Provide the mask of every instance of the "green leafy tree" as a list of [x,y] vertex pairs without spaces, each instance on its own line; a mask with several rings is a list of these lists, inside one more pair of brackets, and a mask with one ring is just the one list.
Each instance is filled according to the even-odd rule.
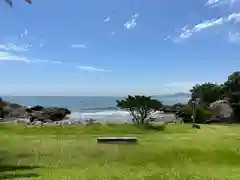
[[[207,108],[197,108],[196,111],[195,123],[205,123],[206,120],[212,117],[213,114],[211,110]],[[193,122],[192,115],[192,107],[190,106],[186,106],[181,108],[180,108],[178,112],[177,111],[176,116],[179,118],[180,117],[184,123],[191,123]]]
[[191,94],[191,99],[194,100],[197,98],[200,98],[200,103],[199,101],[200,106],[204,106],[203,107],[207,106],[211,103],[222,98],[223,94],[223,90],[221,85],[216,84],[212,83],[205,83],[203,84],[198,84],[191,88],[193,89],[190,90]]
[[233,73],[229,76],[228,77],[227,81],[223,84],[223,88],[224,94],[228,97],[229,97],[230,100],[236,101],[240,101],[240,75],[240,71],[238,71]]
[[238,72],[233,72],[230,76],[229,75],[227,80],[223,85],[223,90],[226,97],[228,97],[229,102],[233,109],[235,117],[237,121],[240,121],[240,71],[236,71]]
[[121,109],[125,110],[129,112],[133,118],[133,123],[138,124],[144,124],[149,122],[149,117],[155,112],[162,108],[163,106],[162,102],[147,96],[140,96],[138,95],[134,96],[130,96],[129,94],[129,96],[123,99],[124,100],[117,101],[117,107]]

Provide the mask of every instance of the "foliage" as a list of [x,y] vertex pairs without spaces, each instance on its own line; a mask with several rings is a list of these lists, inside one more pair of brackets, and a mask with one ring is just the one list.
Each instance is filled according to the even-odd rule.
[[[10,7],[12,8],[13,6],[12,0],[4,0],[9,6]],[[26,3],[31,4],[32,4],[32,1],[30,0],[24,0]]]
[[237,121],[240,121],[240,107],[239,109],[240,103],[240,71],[238,71],[233,73],[229,76],[228,77],[227,81],[223,84],[223,89],[224,93],[228,98],[230,104],[233,109],[234,115]]
[[[196,111],[195,123],[204,123],[207,119],[211,118],[213,114],[211,110],[206,108],[197,108]],[[180,112],[178,117],[181,117],[183,121],[183,122],[187,123],[191,123],[193,122],[192,117],[192,110],[191,106],[187,106],[183,108],[178,112]]]
[[240,120],[240,102],[236,103],[232,103],[231,106],[233,109],[234,115],[237,121],[239,122]]
[[238,71],[233,73],[229,76],[228,77],[227,81],[223,84],[223,88],[224,92],[227,96],[231,96],[232,93],[239,92],[240,90],[240,71]]
[[155,112],[162,108],[162,102],[159,101],[150,97],[137,95],[135,96],[130,96],[130,95],[123,100],[117,101],[117,107],[121,109],[125,110],[129,112],[133,118],[133,123],[138,124],[143,124],[148,123],[148,121],[147,119]]
[[219,100],[222,96],[223,94],[222,87],[220,85],[212,83],[206,83],[202,84],[198,84],[192,87],[191,91],[190,89],[191,95],[191,99],[194,100],[197,98],[200,98],[200,100],[199,104],[203,106],[203,107],[207,106],[211,103],[217,101],[215,100]]
[[182,121],[186,123],[191,122],[193,121],[191,117],[192,115],[192,110],[191,106],[186,106],[180,109],[179,110],[176,114],[176,116],[182,118]]
[[196,114],[196,118],[195,122],[198,123],[206,123],[204,122],[213,116],[213,115],[212,111],[210,109],[204,108],[199,108],[198,110],[197,108]]

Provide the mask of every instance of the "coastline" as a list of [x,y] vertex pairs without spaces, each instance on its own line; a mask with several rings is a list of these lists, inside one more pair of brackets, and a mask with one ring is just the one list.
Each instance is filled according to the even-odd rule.
[[[58,97],[60,98],[52,97],[47,98],[43,97],[11,97],[14,99],[7,99],[3,98],[6,104],[5,107],[6,114],[4,120],[0,120],[0,123],[29,123],[28,113],[26,113],[26,109],[34,107],[42,108],[48,113],[43,115],[45,116],[39,115],[39,110],[36,111],[34,110],[38,117],[37,119],[41,119],[42,121],[47,122],[52,119],[48,117],[52,111],[52,107],[56,111],[64,112],[64,116],[62,118],[53,120],[55,124],[55,121],[62,123],[70,123],[68,124],[77,123],[85,123],[86,120],[93,119],[97,123],[112,123],[116,124],[123,123],[132,123],[132,118],[128,112],[121,110],[117,109],[115,105],[116,99],[112,97],[99,97],[95,99],[88,97],[77,99],[70,97],[69,99],[66,97]],[[171,122],[176,120],[174,114],[170,113],[164,113],[159,111],[155,113],[152,117],[160,121]],[[66,113],[67,110],[70,113]]]
[[[98,123],[103,124],[107,123],[116,124],[123,124],[127,123],[128,124],[132,124],[131,117],[127,112],[124,112],[124,115],[120,117],[112,117],[111,115],[103,117],[89,116],[84,116],[80,117],[80,112],[73,112],[67,116],[63,119],[55,122],[48,122],[48,124],[85,124],[87,120],[92,119],[94,120],[94,123]],[[151,117],[153,117],[157,119],[157,122],[169,122],[177,121],[174,114],[168,113],[157,112],[156,114]],[[4,124],[8,123],[19,124],[25,124],[29,123],[29,119],[28,118],[12,117],[5,117],[4,119],[0,120],[0,124],[4,123]],[[37,123],[35,124],[41,124],[39,123],[41,122]],[[99,113],[103,113],[105,112],[101,112]]]

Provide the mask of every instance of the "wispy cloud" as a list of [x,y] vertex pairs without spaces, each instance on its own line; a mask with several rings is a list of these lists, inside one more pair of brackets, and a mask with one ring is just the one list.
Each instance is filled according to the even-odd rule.
[[87,71],[96,71],[105,72],[109,72],[109,70],[107,70],[103,69],[90,66],[77,66],[76,68]]
[[111,20],[111,19],[112,18],[108,17],[104,19],[104,22],[107,22]]
[[133,15],[132,15],[131,19],[124,24],[124,27],[127,29],[131,29],[135,28],[137,24],[136,21],[139,16],[137,13]]
[[171,39],[171,36],[168,36],[164,38],[164,41]]
[[217,7],[221,5],[228,5],[232,6],[236,4],[238,2],[240,2],[240,0],[209,0],[204,4],[207,6],[214,7],[212,8]]
[[223,25],[228,23],[232,23],[236,24],[236,23],[240,22],[240,13],[233,13],[226,17],[221,17],[216,19],[208,20],[205,21],[195,25],[196,26],[191,27],[188,25],[182,28],[181,31],[180,36],[173,40],[181,40],[190,38],[192,35],[206,29],[217,26]]
[[5,51],[0,51],[0,61],[14,61],[26,63],[46,63],[60,65],[68,66],[82,70],[87,71],[107,72],[109,72],[109,70],[107,70],[91,66],[84,66],[68,63],[63,62],[59,61],[55,61],[47,60],[36,58],[29,58],[25,56],[23,56],[9,52]]
[[228,37],[229,42],[234,43],[240,43],[240,32],[229,32]]
[[87,47],[85,45],[81,44],[74,44],[73,43],[72,48],[82,48],[86,49]]
[[32,48],[39,48],[43,47],[44,39],[32,36],[29,36],[29,31],[26,27],[23,32],[19,35],[15,35],[7,36],[2,39],[1,38],[0,46],[0,50],[2,50],[12,52],[26,52],[30,50]]
[[237,12],[233,13],[227,17],[227,21],[233,21],[236,25],[236,23],[240,23],[240,12],[236,13]]
[[28,44],[23,44],[17,45],[12,43],[8,43],[6,44],[0,44],[0,50],[9,51],[19,51],[17,52],[24,51],[28,51],[32,46]]
[[18,61],[28,63],[33,62],[33,61],[23,56],[19,56],[9,52],[4,51],[0,51],[0,61]]
[[23,34],[22,32],[20,36],[22,37],[24,36],[28,36],[28,34],[29,32],[27,28],[25,28]]
[[[76,69],[87,71],[89,71],[108,72],[108,70],[103,69],[92,66],[84,66],[77,64],[64,62],[51,60],[44,59],[32,57],[28,56],[30,55],[25,51],[29,51],[32,46],[33,45],[25,44],[20,44],[21,41],[22,43],[25,39],[24,37],[28,36],[28,31],[26,28],[23,33],[22,32],[21,37],[17,37],[17,36],[13,38],[13,36],[7,40],[7,43],[4,43],[0,44],[0,61],[9,61],[13,62],[13,61],[25,63],[42,63],[56,65],[61,65],[71,67],[75,69],[78,68]],[[86,49],[87,48],[85,45],[81,44],[74,44],[73,43],[72,48],[82,48]],[[39,47],[40,47],[44,46],[43,45],[42,41],[40,45],[39,43]],[[31,37],[27,37],[29,41],[29,39]]]

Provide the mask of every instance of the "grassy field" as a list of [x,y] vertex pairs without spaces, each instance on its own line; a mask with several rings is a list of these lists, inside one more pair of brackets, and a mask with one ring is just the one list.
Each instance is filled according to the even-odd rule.
[[[190,125],[168,125],[165,130],[160,132],[140,129],[130,125],[106,125],[76,126],[70,125],[62,127],[61,126],[51,127],[25,127],[21,125],[0,125],[0,179],[23,179],[30,180],[32,179],[53,180],[135,180],[205,180],[240,179],[240,126],[204,126],[199,130],[192,129]],[[134,145],[96,144],[96,137],[101,136],[119,136],[137,136],[139,139],[139,143]]]

